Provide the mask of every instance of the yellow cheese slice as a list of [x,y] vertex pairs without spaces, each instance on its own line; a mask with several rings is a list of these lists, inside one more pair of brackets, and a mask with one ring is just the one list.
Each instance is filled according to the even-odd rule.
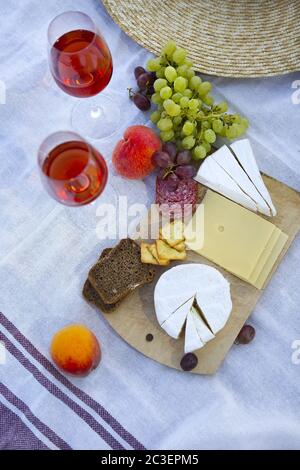
[[273,250],[262,271],[257,280],[256,280],[254,285],[259,289],[263,288],[274,266],[284,247],[288,239],[288,237],[285,233],[281,232],[280,236]]
[[255,283],[262,272],[278,241],[282,232],[281,231],[277,226],[273,233],[269,242],[265,248],[257,263],[248,280],[251,284],[255,285]]
[[[186,244],[192,249],[203,256],[244,280],[248,280],[251,274],[255,268],[261,256],[271,239],[273,232],[277,229],[274,225],[252,212],[214,192],[208,190],[203,201],[204,207],[204,239],[203,246],[196,249],[197,243],[195,240],[187,239]],[[201,234],[196,234],[196,238],[201,239]]]

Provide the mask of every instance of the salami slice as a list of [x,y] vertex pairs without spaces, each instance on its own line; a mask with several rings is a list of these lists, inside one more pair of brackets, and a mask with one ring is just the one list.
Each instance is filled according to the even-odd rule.
[[176,190],[170,191],[165,180],[157,178],[156,183],[156,202],[160,207],[161,212],[165,215],[170,215],[175,218],[181,218],[184,216],[188,216],[192,214],[196,208],[198,200],[198,183],[192,179],[180,180],[180,181]]

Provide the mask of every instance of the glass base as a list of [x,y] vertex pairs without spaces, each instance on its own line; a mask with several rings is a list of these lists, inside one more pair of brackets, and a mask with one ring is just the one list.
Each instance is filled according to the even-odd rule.
[[72,111],[71,121],[73,129],[83,137],[87,137],[95,140],[104,139],[111,136],[118,130],[120,121],[120,110],[118,105],[111,98],[104,94],[102,94],[93,98],[80,100],[74,107]]

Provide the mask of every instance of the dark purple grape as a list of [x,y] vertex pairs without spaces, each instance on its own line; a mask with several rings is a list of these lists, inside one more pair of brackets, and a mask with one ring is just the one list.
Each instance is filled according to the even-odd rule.
[[161,151],[156,151],[152,156],[152,164],[159,167],[163,168],[167,168],[170,164],[171,163],[169,155],[165,152]]
[[254,338],[256,333],[254,327],[253,327],[250,325],[244,325],[240,332],[235,341],[236,344],[247,344],[251,342]]
[[154,85],[152,85],[148,87],[147,90],[147,94],[152,96],[155,92],[155,90],[153,86]]
[[137,108],[143,111],[146,111],[150,109],[151,105],[151,103],[148,97],[138,92],[134,94],[133,99],[134,104],[138,107]]
[[198,364],[198,360],[197,356],[193,353],[186,353],[181,360],[180,364],[182,369],[185,371],[190,371],[194,369],[197,365]]
[[138,85],[141,90],[145,90],[147,87],[152,85],[153,84],[153,80],[152,75],[150,72],[147,72],[142,74],[138,77],[137,82]]
[[165,179],[166,183],[166,187],[168,191],[176,191],[178,187],[179,183],[179,179],[177,175],[174,173],[172,173]]
[[138,77],[142,74],[146,73],[146,71],[143,67],[139,66],[137,66],[134,71],[135,78],[138,79]]
[[166,172],[164,168],[160,168],[158,172],[157,177],[158,179],[163,180],[165,175],[165,171]]
[[178,165],[186,165],[190,163],[192,159],[192,156],[190,151],[188,150],[183,150],[179,152],[178,152],[176,161]]
[[196,173],[196,170],[194,166],[190,165],[181,165],[176,168],[176,175],[181,179],[190,179],[194,177]]
[[163,144],[162,149],[164,152],[168,153],[172,162],[174,162],[176,157],[177,152],[177,148],[175,144],[171,142],[167,142]]

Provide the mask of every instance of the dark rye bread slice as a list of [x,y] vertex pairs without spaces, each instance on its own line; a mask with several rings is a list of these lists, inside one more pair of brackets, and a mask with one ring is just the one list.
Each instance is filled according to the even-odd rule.
[[125,296],[138,287],[153,281],[155,271],[152,265],[141,263],[141,250],[139,244],[128,238],[120,241],[118,245],[112,249],[110,253],[102,259],[97,262],[90,271],[88,276],[89,280],[105,304],[113,304],[123,299]]
[[[102,300],[101,298],[88,279],[87,279],[84,285],[82,293],[85,298],[88,302],[92,303],[97,306],[100,310],[106,313],[110,313],[115,310],[118,306],[120,302],[118,302],[114,304],[105,304]],[[100,261],[102,259],[110,253],[111,249],[112,248],[107,248],[102,251],[102,252],[99,258]]]

